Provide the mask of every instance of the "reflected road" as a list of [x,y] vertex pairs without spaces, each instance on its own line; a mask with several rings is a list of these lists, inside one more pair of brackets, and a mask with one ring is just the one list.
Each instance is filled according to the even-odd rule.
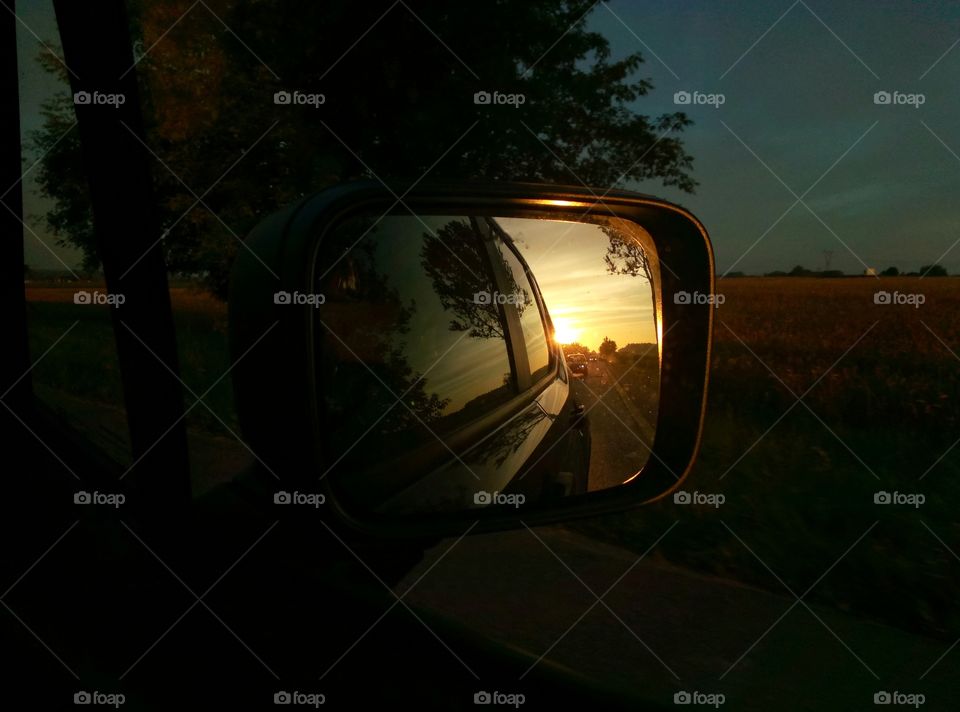
[[[647,400],[655,403],[656,389],[639,384],[632,371],[616,384],[615,367],[603,361],[589,362],[589,373],[586,379],[572,379],[572,387],[576,399],[587,407],[592,443],[588,490],[593,491],[618,486],[638,471],[649,458],[648,445],[652,445],[655,428],[652,415],[647,414],[653,407],[639,408],[630,399],[630,389],[643,388],[649,392]],[[623,374],[625,369],[620,368],[617,373]]]

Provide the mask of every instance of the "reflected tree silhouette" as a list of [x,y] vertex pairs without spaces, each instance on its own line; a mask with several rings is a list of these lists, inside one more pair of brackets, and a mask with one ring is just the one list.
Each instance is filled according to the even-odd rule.
[[603,225],[602,230],[609,240],[609,244],[604,259],[608,273],[615,275],[642,276],[652,284],[653,280],[649,256],[644,248],[636,241],[625,239],[621,232],[615,228]]
[[[424,233],[421,262],[443,306],[455,315],[448,325],[451,331],[468,331],[471,338],[504,338],[503,309],[495,300],[489,290],[493,282],[488,265],[484,263],[482,238],[475,227],[459,221],[452,221],[437,229],[436,234]],[[510,267],[498,250],[497,254],[509,282],[509,296],[520,297],[514,301],[519,315],[533,302],[532,295],[517,284]],[[478,295],[487,295],[486,301]]]
[[648,283],[651,295],[655,333],[657,333],[657,303],[655,286],[649,254],[638,241],[626,238],[618,229],[603,225],[602,229],[609,241],[604,259],[607,273],[611,275],[622,275],[634,277],[643,277]]
[[[377,427],[382,436],[409,432],[420,425],[418,419],[426,423],[440,419],[449,401],[427,391],[423,374],[413,369],[406,358],[404,337],[410,332],[410,323],[417,309],[415,300],[404,303],[396,287],[391,286],[387,275],[379,269],[376,252],[379,235],[374,227],[365,239],[350,249],[358,233],[358,224],[332,235],[324,250],[329,255],[345,254],[316,287],[326,296],[326,302],[317,312],[322,325],[319,331],[319,362],[328,418],[335,433],[335,448],[350,445],[387,411]],[[396,402],[400,395],[408,408]],[[362,224],[359,228],[361,235],[366,226]]]

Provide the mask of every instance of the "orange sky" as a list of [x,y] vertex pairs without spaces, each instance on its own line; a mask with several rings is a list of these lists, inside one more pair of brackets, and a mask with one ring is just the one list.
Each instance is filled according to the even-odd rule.
[[609,240],[599,227],[591,224],[517,218],[498,218],[497,222],[513,237],[539,284],[561,343],[577,341],[593,350],[597,349],[606,335],[622,347],[629,343],[655,343],[652,296],[645,278],[607,274],[604,259]]

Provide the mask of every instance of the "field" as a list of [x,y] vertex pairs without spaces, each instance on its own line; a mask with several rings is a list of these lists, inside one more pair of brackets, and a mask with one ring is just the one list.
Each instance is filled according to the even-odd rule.
[[[656,553],[671,563],[790,595],[786,586],[806,598],[905,628],[953,640],[960,634],[960,558],[960,524],[957,513],[960,502],[960,446],[954,448],[960,431],[960,280],[948,278],[821,279],[811,278],[739,278],[720,280],[717,291],[727,298],[717,309],[707,418],[700,456],[682,490],[724,495],[721,506],[675,504],[672,497],[641,510],[574,525],[579,529],[642,552],[677,519],[679,523],[661,543]],[[925,495],[920,506],[874,504],[875,492]],[[924,294],[923,305],[875,304],[874,293]]]
[[[651,556],[685,567],[789,595],[787,587],[813,601],[951,641],[960,636],[960,521],[960,446],[954,447],[960,432],[960,280],[951,278],[818,279],[814,278],[741,278],[721,280],[717,288],[726,300],[717,308],[707,421],[700,456],[683,490],[724,496],[720,506],[675,504],[672,497],[634,512],[571,524],[577,529],[642,552],[675,522],[680,521]],[[79,324],[37,365],[34,374],[39,394],[123,460],[125,446],[121,399],[108,308],[72,304],[73,286],[28,285],[31,350],[35,360],[79,319]],[[224,306],[186,284],[172,290],[182,374],[189,387],[201,395],[227,368]],[[187,421],[200,490],[232,471],[249,456],[226,429],[238,431],[227,378],[203,399],[224,423],[198,404]],[[902,295],[923,294],[924,304],[876,304],[877,290]],[[874,504],[877,492],[925,496],[923,504]]]
[[[61,284],[33,283],[26,286],[31,358],[38,361],[32,372],[36,392],[49,407],[70,426],[92,440],[118,463],[131,462],[118,363],[109,305],[73,304],[73,296],[76,290],[102,290],[104,285],[94,282]],[[251,459],[249,453],[230,432],[239,433],[229,376],[213,385],[230,366],[226,336],[226,305],[189,283],[171,285],[181,378],[197,397],[203,395],[203,403],[192,406],[186,419],[195,492],[201,492],[228,477]],[[197,399],[185,392],[185,404],[189,409]]]

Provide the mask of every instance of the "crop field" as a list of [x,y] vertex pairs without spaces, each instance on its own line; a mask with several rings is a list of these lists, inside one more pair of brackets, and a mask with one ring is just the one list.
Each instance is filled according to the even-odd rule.
[[[723,495],[708,504],[677,505],[672,496],[638,511],[577,524],[576,528],[643,552],[676,521],[654,554],[674,564],[788,595],[784,583],[799,595],[813,587],[805,598],[911,630],[952,640],[960,633],[960,618],[955,603],[960,597],[960,444],[960,280],[951,278],[734,278],[719,280],[718,292],[726,297],[716,312],[708,410],[700,455],[681,491]],[[885,493],[903,503],[882,504]]]

